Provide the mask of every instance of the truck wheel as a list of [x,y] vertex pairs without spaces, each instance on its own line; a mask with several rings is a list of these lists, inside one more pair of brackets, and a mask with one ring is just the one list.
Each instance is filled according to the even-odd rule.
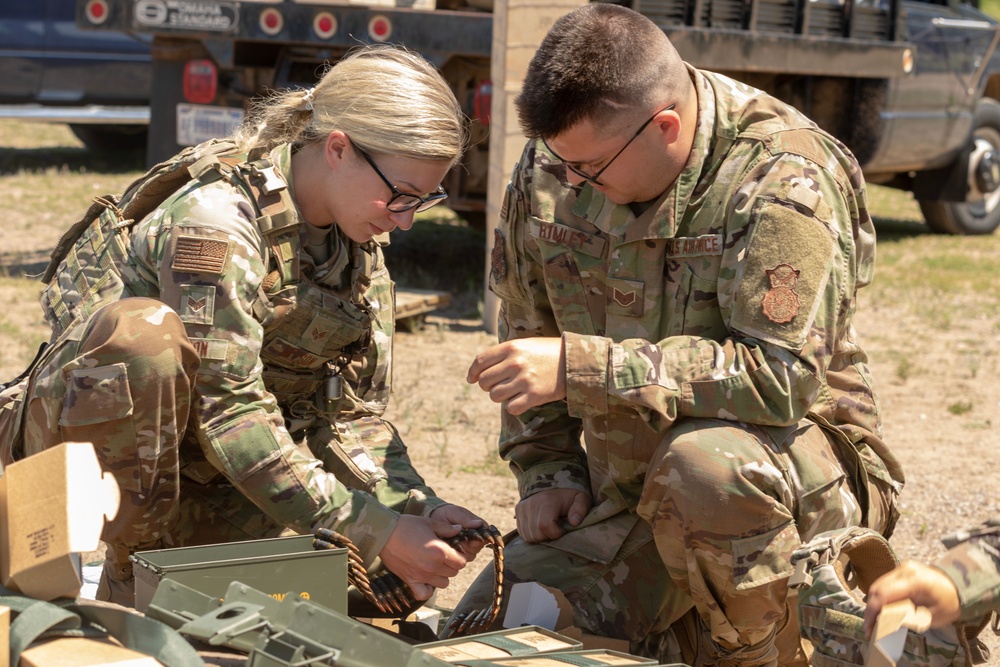
[[974,117],[974,147],[969,160],[967,198],[965,202],[934,201],[920,201],[920,206],[929,228],[938,233],[965,235],[991,234],[1000,224],[1000,103],[990,98],[983,98],[978,102]]
[[87,149],[97,152],[111,152],[145,150],[146,146],[148,128],[144,125],[108,125],[70,124],[69,126],[74,135],[84,144]]

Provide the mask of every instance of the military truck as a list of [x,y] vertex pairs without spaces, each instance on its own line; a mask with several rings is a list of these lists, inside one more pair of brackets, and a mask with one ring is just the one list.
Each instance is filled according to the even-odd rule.
[[[991,234],[1000,224],[1000,57],[996,55],[1000,25],[970,2],[957,0],[617,0],[648,16],[667,33],[685,59],[698,67],[726,73],[790,102],[851,147],[862,164],[868,181],[913,192],[932,230],[953,234]],[[171,155],[180,146],[224,133],[241,119],[247,99],[275,88],[312,85],[324,67],[358,44],[392,42],[420,52],[441,69],[472,121],[472,145],[463,163],[450,174],[445,184],[453,208],[471,221],[484,220],[490,128],[491,58],[506,57],[504,43],[492,40],[492,0],[204,0],[77,0],[77,22],[82,26],[153,35],[153,84],[148,152],[149,162]]]

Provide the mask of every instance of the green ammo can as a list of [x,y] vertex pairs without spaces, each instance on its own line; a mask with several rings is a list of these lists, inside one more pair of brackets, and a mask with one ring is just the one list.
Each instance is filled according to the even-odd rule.
[[222,598],[233,581],[241,582],[280,601],[290,592],[342,614],[347,614],[347,549],[316,550],[312,547],[313,535],[295,536],[138,552],[132,555],[136,592],[136,610],[145,612],[160,581],[170,579],[210,596]]

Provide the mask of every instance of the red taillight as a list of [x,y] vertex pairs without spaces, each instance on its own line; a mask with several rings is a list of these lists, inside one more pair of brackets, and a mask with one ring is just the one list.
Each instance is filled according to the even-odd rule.
[[193,60],[186,63],[183,78],[183,93],[186,101],[193,104],[209,104],[214,100],[217,90],[217,70],[213,62],[209,60]]
[[478,83],[475,88],[473,104],[473,115],[474,119],[484,125],[489,125],[493,89],[491,81],[487,80]]

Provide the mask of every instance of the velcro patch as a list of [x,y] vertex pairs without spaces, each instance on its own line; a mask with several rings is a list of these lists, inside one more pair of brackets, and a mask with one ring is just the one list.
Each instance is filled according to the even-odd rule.
[[530,233],[536,238],[567,247],[575,251],[594,257],[602,257],[607,244],[606,240],[600,237],[562,224],[548,222],[532,217],[529,223]]
[[506,279],[507,267],[505,249],[505,239],[501,230],[497,227],[494,231],[494,244],[491,253],[491,274],[490,278],[493,283],[501,283]]
[[644,310],[644,282],[617,278],[607,278],[607,285],[608,295],[607,310],[608,314],[632,317],[642,317]]
[[717,256],[723,253],[723,241],[722,234],[711,234],[695,237],[682,237],[667,239],[665,255],[672,258],[707,256]]
[[196,351],[202,359],[221,361],[226,361],[229,342],[221,339],[197,338],[189,338]]
[[795,350],[801,349],[816,313],[822,302],[835,253],[834,239],[829,229],[820,221],[776,203],[765,201],[757,206],[756,220],[740,277],[731,320],[731,327],[745,334]]
[[189,235],[177,235],[171,266],[172,271],[222,275],[226,268],[230,252],[231,242],[222,240]]
[[182,284],[180,288],[180,302],[178,308],[178,314],[182,322],[193,324],[200,324],[211,325],[214,320],[216,290],[214,286],[208,285],[198,285]]

